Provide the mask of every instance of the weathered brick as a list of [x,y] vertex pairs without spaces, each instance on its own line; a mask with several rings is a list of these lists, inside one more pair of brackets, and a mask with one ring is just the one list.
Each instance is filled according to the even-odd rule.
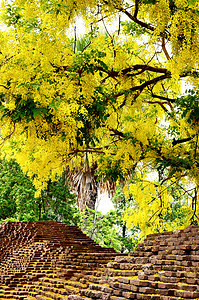
[[110,300],[124,300],[124,298],[123,297],[111,296],[110,295]]
[[197,279],[193,278],[186,278],[185,281],[187,284],[197,284]]
[[149,258],[147,257],[140,257],[135,259],[135,263],[142,264],[147,264],[149,262]]
[[197,285],[191,285],[180,283],[182,284],[178,284],[178,289],[180,290],[184,290],[192,292],[197,291]]
[[150,251],[146,251],[148,252],[144,252],[143,255],[146,257],[150,257],[152,254],[152,252]]
[[139,287],[134,285],[129,286],[132,288],[130,288],[132,292],[138,292]]
[[179,245],[179,249],[184,250],[191,250],[191,246],[189,245],[188,245],[182,244],[184,245]]
[[140,293],[151,294],[155,293],[155,289],[148,287],[139,287],[139,291]]
[[160,277],[161,276],[153,275],[149,275],[148,278],[149,281],[159,281]]
[[132,270],[133,268],[133,264],[129,263],[121,263],[119,264],[118,264],[117,268],[118,268],[122,270]]
[[144,274],[146,273],[140,273],[139,271],[138,275],[138,279],[143,280],[147,280],[148,279],[148,275]]
[[155,288],[156,289],[158,285],[158,282],[153,281],[155,282],[151,281],[149,283],[149,287]]
[[109,294],[107,294],[103,293],[102,298],[102,300],[110,300],[111,295]]
[[130,284],[132,285],[146,287],[144,286],[148,286],[148,282],[147,281],[135,280],[131,280],[130,278]]
[[115,288],[120,288],[119,284],[120,286],[120,283],[116,282],[111,282],[109,283],[110,287]]
[[185,275],[183,276],[190,278],[197,278],[197,273],[191,272],[185,272]]
[[185,272],[178,271],[174,274],[176,274],[176,277],[180,278],[185,276],[184,273]]
[[134,263],[135,259],[134,257],[128,256],[123,257],[125,256],[117,256],[115,259],[116,262],[125,263],[126,262],[130,263]]
[[178,297],[187,298],[192,298],[190,299],[194,298],[198,298],[199,296],[199,292],[192,292],[180,290],[175,290],[174,292],[174,296]]
[[157,266],[158,265],[154,265],[153,268],[154,270],[158,270],[157,271],[162,269],[161,265]]
[[173,296],[174,294],[174,290],[162,289],[156,289],[156,293],[160,295],[167,296]]
[[196,261],[198,262],[199,260],[199,256],[191,256],[191,260]]
[[151,300],[151,295],[137,294],[136,298],[137,296],[137,299],[144,300]]
[[160,281],[161,281],[165,283],[175,283],[179,282],[179,278],[175,277],[170,277],[160,276]]
[[169,271],[165,271],[164,276],[171,277],[175,276],[177,274],[175,272]]
[[127,284],[131,281],[130,280],[129,278],[122,277],[118,277],[117,280],[119,282]]
[[131,285],[129,284],[119,283],[118,288],[124,290],[131,290]]
[[199,261],[195,262],[197,261],[192,261],[192,266],[195,267],[199,267]]
[[106,286],[103,286],[101,290],[105,293],[111,294],[112,293],[112,289]]
[[122,296],[128,299],[136,299],[136,294],[135,293],[127,292],[122,292]]
[[112,291],[113,296],[114,295],[118,296],[122,296],[122,290],[116,290],[118,289]]
[[158,288],[163,289],[174,289],[176,286],[174,284],[168,283],[158,282]]

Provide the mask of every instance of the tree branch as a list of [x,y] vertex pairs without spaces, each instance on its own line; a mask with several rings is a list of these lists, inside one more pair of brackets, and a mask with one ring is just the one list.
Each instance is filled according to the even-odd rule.
[[153,98],[157,98],[158,99],[167,101],[173,103],[177,100],[175,99],[173,99],[162,96],[157,95],[152,93],[153,94],[151,94]]
[[123,91],[116,94],[112,96],[112,97],[116,98],[125,94],[125,93],[130,91],[131,92],[138,91],[142,92],[146,87],[151,85],[154,84],[158,83],[158,82],[168,78],[171,78],[171,75],[169,71],[167,74],[159,76],[147,81],[140,85],[136,86],[133,87],[128,90]]
[[152,31],[155,31],[155,27],[151,26],[151,25],[146,23],[142,21],[137,19],[137,16],[136,17],[134,16],[138,14],[133,13],[135,14],[133,15],[132,15],[125,9],[121,7],[119,8],[118,6],[118,10],[122,12],[127,16],[130,18],[128,19],[130,19],[142,27]]
[[[109,77],[116,79],[117,76],[122,76],[120,75],[127,76],[137,76],[141,74],[146,71],[148,71],[156,73],[168,74],[171,75],[169,71],[165,68],[154,67],[146,65],[145,65],[138,64],[131,67],[129,67],[119,71],[107,70],[106,70],[101,66],[96,66],[96,69],[99,71],[101,71],[109,75]],[[137,70],[141,70],[140,72],[136,73],[129,74],[132,72]],[[171,76],[167,77],[170,78]]]
[[116,129],[112,128],[110,128],[108,129],[114,133],[114,135],[115,135],[119,136],[123,138],[126,136],[121,132]]
[[147,103],[152,104],[158,104],[162,107],[165,112],[168,112],[168,109],[162,104],[169,104],[167,102],[153,101],[147,101]]
[[170,60],[171,59],[166,48],[165,42],[165,38],[163,37],[162,37],[162,48],[165,55],[168,60]]
[[[114,8],[121,12],[122,12],[127,16],[133,21],[142,27],[148,29],[152,31],[155,31],[155,27],[151,26],[151,25],[146,23],[142,21],[137,19],[137,17],[139,9],[138,0],[136,0],[135,3],[135,8],[134,15],[131,14],[125,9],[121,6],[116,4]],[[102,1],[108,6],[109,4],[109,2],[105,0]]]
[[181,139],[177,140],[174,138],[172,142],[172,145],[175,146],[177,144],[184,143],[189,141],[193,139],[193,135],[192,137]]
[[2,84],[0,84],[0,87],[2,87],[6,89],[8,89],[10,88]]
[[139,9],[139,0],[135,0],[135,7],[134,14],[134,18],[137,18],[138,13]]

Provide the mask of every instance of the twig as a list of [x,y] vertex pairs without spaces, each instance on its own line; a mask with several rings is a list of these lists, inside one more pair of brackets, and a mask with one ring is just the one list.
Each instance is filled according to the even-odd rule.
[[76,50],[77,37],[76,27],[76,25],[74,28],[74,37],[75,35],[74,44],[74,54]]
[[3,140],[1,144],[0,145],[3,146],[3,144],[6,140],[10,138],[15,131],[15,124],[13,121],[13,128],[14,126],[13,130],[9,135],[2,139]]
[[118,32],[118,36],[119,36],[121,28],[121,16],[119,16],[119,21]]

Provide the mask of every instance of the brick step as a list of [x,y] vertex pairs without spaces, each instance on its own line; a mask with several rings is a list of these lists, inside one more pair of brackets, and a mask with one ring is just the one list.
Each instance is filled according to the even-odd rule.
[[99,291],[110,294],[114,291],[113,290],[110,286],[109,284],[105,283],[103,284],[89,284],[89,288],[90,290]]
[[179,272],[177,271],[184,272],[182,271],[189,273],[193,273],[197,271],[197,272],[199,271],[199,267],[191,267],[187,266],[175,265],[161,265],[163,266],[158,265],[154,265],[153,268],[155,270],[160,270],[160,269],[164,271],[170,271]]
[[26,299],[26,296],[19,295],[7,294],[1,294],[0,292],[0,296],[1,298],[0,299],[5,299],[3,298],[8,299],[14,299],[18,300],[18,299],[22,300]]
[[[104,272],[102,267],[107,264],[110,260],[114,260],[117,255],[113,249],[104,249],[99,246],[84,234],[76,227],[68,227],[64,224],[58,222],[50,221],[42,222],[15,223],[9,222],[3,225],[8,229],[5,235],[5,239],[2,239],[0,233],[0,243],[6,242],[3,248],[0,245],[1,251],[6,249],[6,255],[0,256],[4,258],[5,264],[0,264],[0,268],[8,276],[2,275],[2,278],[7,284],[14,285],[15,293],[19,296],[33,297],[34,300],[39,298],[60,300],[67,297],[66,292],[69,296],[80,297],[79,295],[70,295],[78,292],[88,287],[87,280],[92,283],[89,278],[93,278],[101,284],[103,282],[101,278]],[[81,296],[82,299],[90,299],[86,296]],[[8,235],[10,241],[5,241]],[[85,273],[88,279],[83,278]],[[50,281],[44,278],[50,278]],[[2,227],[0,224],[0,232]]]
[[8,294],[5,298],[5,295],[0,293],[0,299],[3,300],[8,300],[6,299],[15,300],[19,300],[17,298],[13,298],[13,296],[12,295],[8,296]]
[[101,276],[97,277],[96,276],[84,275],[83,279],[82,279],[84,283],[84,280],[86,280],[86,282],[91,283],[95,283],[96,284],[100,283],[101,279],[102,281]]
[[199,266],[198,263],[199,262],[193,262],[190,260],[183,260],[185,261],[177,260],[165,260],[161,259],[151,258],[151,259],[147,261],[151,263],[154,265],[163,265],[161,266],[165,265],[168,266],[173,265],[177,266],[186,267]]
[[38,273],[26,274],[25,277],[24,281],[27,282],[38,280],[38,278],[45,276],[46,272],[44,273],[45,272],[42,272]]
[[[79,256],[79,258],[72,258],[73,259],[73,263],[92,263],[105,264],[111,261],[111,259],[114,260],[114,258],[109,257],[101,258],[103,257],[98,258],[100,257],[89,257],[87,258]],[[63,259],[61,258],[59,262],[61,265],[61,263],[65,263],[66,264],[71,262],[71,258],[70,257],[65,258],[67,259]]]
[[[95,252],[90,253],[82,251],[81,251],[80,255],[79,253],[80,257],[92,257],[90,256],[97,257],[104,257],[104,254],[106,254],[106,257],[118,257],[116,256],[121,257],[118,255],[120,254],[113,251],[107,253],[107,252],[100,251],[100,252],[95,251]],[[129,255],[127,253],[125,257]],[[123,253],[122,256],[124,255]]]
[[[157,274],[157,273],[154,275],[139,275],[139,273],[138,272],[138,277],[139,279],[143,279],[153,281],[160,281],[166,283],[183,283],[195,285],[193,284],[199,284],[199,278],[198,280],[197,275],[194,277],[184,277],[184,272],[179,272],[175,274],[174,272],[167,272],[165,273]],[[171,274],[169,277],[168,273],[172,273]],[[192,273],[189,274],[192,275]]]
[[67,284],[68,281],[67,280],[55,277],[56,278],[43,277],[41,278],[39,278],[38,282],[42,284],[45,283],[49,283],[54,285],[58,284],[56,285],[62,285]]
[[194,291],[199,291],[198,285],[192,285],[184,283],[175,283],[156,281],[141,280],[135,279],[129,279],[127,282],[126,280],[122,278],[118,278],[117,281],[111,282],[112,281],[109,282],[110,286],[110,287],[122,289],[120,290],[131,290],[135,292],[138,292],[140,287],[148,287],[157,289],[178,290],[191,291],[196,292]]
[[35,286],[32,284],[23,284],[22,286],[18,286],[14,289],[17,291],[23,291],[21,292],[25,291],[28,292],[26,291],[30,291],[32,286]]
[[26,273],[32,272],[36,271],[41,270],[41,272],[43,272],[51,270],[51,271],[55,268],[52,266],[43,266],[45,267],[37,266],[32,266],[34,267],[29,267],[26,269]]
[[90,298],[84,297],[77,295],[69,295],[68,298],[68,300],[93,300]]
[[52,299],[66,299],[66,296],[67,292],[65,289],[50,287],[49,286],[47,287],[40,284],[38,285],[28,285],[24,286],[24,290],[30,295],[37,298],[39,296],[43,296],[47,297],[52,296]]
[[55,289],[61,289],[59,290],[63,292],[60,292],[61,294],[64,293],[64,287],[66,283],[66,280],[65,282],[56,280],[54,280],[50,282],[48,281],[39,281],[35,283],[35,287],[36,286],[42,287],[42,289],[49,289],[47,288],[52,289],[50,288]]
[[103,269],[98,269],[96,270],[82,270],[82,274],[85,276],[86,275],[98,277],[101,277],[103,274]]
[[40,285],[47,287],[60,288],[64,288],[64,284],[62,283],[55,283],[45,282],[45,281],[41,283],[40,281]]
[[[72,277],[71,279],[67,281],[67,285],[70,286],[80,289],[83,289],[88,287],[88,285],[84,283],[76,281],[75,280],[74,276],[72,280]],[[64,286],[65,288],[65,283]]]
[[9,299],[12,298],[13,299],[14,298],[12,294],[9,294],[11,293],[5,294],[3,291],[3,294],[1,290],[0,293],[0,299],[5,298],[5,299]]
[[100,268],[101,269],[108,264],[100,264],[89,262],[91,263],[81,263],[75,262],[74,265],[72,261],[71,260],[69,265],[69,262],[67,265],[67,263],[56,264],[56,267],[53,268],[60,269],[68,269],[68,268],[76,270],[74,269],[78,269],[81,270],[86,269],[84,270],[92,269],[96,269]]
[[[47,290],[55,292],[59,292],[58,288],[59,290],[60,288],[60,294],[68,292],[68,294],[73,293],[78,293],[80,288],[83,289],[83,288],[87,288],[87,285],[83,284],[84,283],[68,280],[62,280],[58,278],[48,279],[50,278],[40,278],[40,281],[38,282],[37,283],[40,289]],[[29,284],[26,289],[31,288],[31,287]]]
[[43,296],[45,295],[40,296],[42,295],[37,295],[35,299],[38,300],[53,300],[54,298]]
[[61,269],[59,268],[64,269],[73,268],[74,270],[77,269],[82,270],[102,268],[101,269],[107,264],[90,263],[82,262],[83,263],[74,262],[74,263],[70,261],[70,264],[62,265],[64,264],[57,264],[56,270],[57,269]]
[[27,292],[29,296],[34,297],[35,297],[39,294],[35,292],[30,290],[30,291]]
[[103,295],[104,294],[100,291],[96,291],[88,289],[84,289],[86,290],[81,290],[80,292],[80,296],[91,298],[94,299],[92,298],[96,299],[100,299],[98,298],[102,299]]
[[38,297],[43,296],[51,298],[49,299],[60,300],[64,300],[68,299],[67,295],[63,295],[52,292],[50,292],[42,290],[35,290],[38,294],[37,296],[36,294],[36,299],[41,299]]
[[169,254],[158,254],[160,255],[156,255],[154,258],[158,260],[159,259],[163,260],[167,260],[182,261],[182,262],[185,261],[193,261],[198,262],[199,260],[199,256],[197,255],[185,255]]
[[116,276],[128,277],[131,276],[137,276],[140,271],[141,270],[142,270],[141,266],[140,269],[128,270],[112,269],[107,269],[107,273],[106,271],[108,277],[113,276],[115,277]]
[[62,295],[67,295],[67,290],[64,288],[60,288],[52,286],[54,285],[49,286],[39,285],[37,286],[35,286],[30,289],[30,291],[37,292],[35,293],[40,294],[44,292],[48,292],[53,294],[55,295],[59,295],[64,296]]
[[10,290],[10,294],[17,296],[25,296],[25,292],[24,291],[14,290]]

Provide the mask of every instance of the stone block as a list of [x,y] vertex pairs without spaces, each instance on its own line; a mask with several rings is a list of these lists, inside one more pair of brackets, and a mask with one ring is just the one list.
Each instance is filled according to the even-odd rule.
[[127,299],[136,299],[136,293],[126,292],[122,292],[122,296]]

